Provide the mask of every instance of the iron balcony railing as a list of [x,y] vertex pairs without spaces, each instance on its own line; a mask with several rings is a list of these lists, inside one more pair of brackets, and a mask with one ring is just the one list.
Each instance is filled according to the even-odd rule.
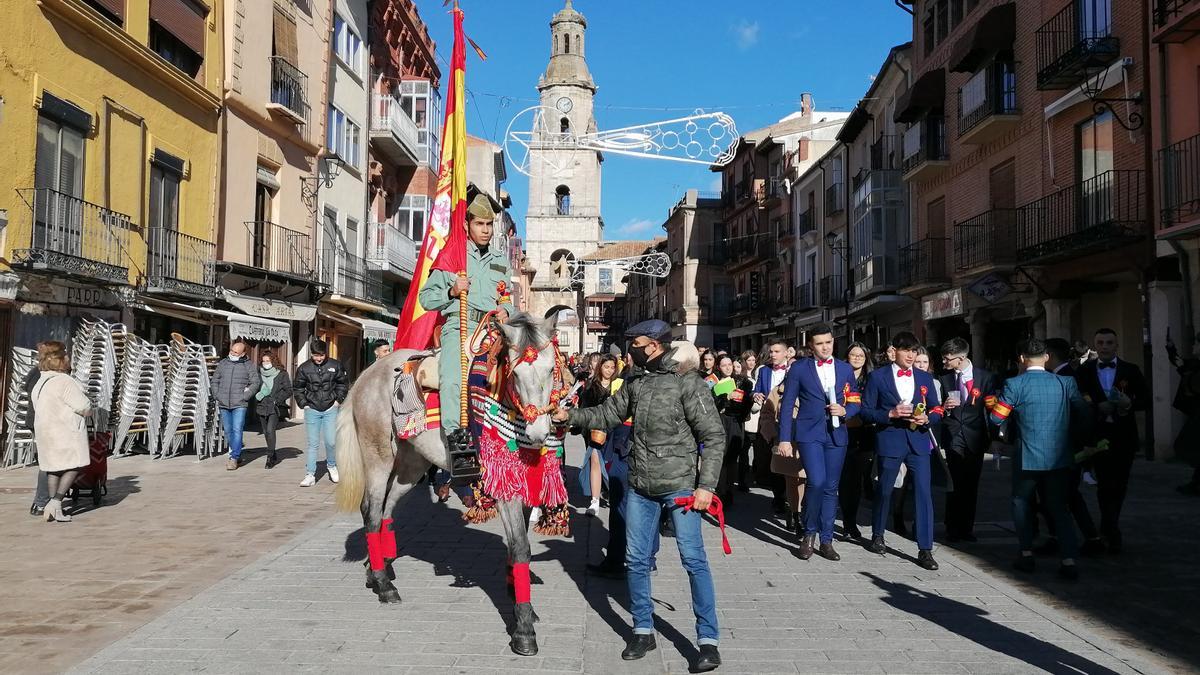
[[982,122],[995,115],[1010,115],[1019,114],[1016,96],[1016,78],[1014,64],[1006,62],[993,62],[970,79],[958,92],[958,134],[964,135]]
[[152,227],[147,231],[147,288],[195,295],[212,296],[215,285],[215,244],[211,242],[168,228]]
[[1174,225],[1194,218],[1200,215],[1200,134],[1171,145],[1159,151],[1158,159],[1159,181],[1161,188],[1161,216],[1164,225]]
[[949,239],[944,237],[927,237],[902,248],[900,252],[900,287],[910,287],[946,283],[949,279],[947,267],[947,252]]
[[1145,204],[1145,176],[1142,170],[1112,170],[1051,194],[1020,208],[1017,258],[1022,261],[1085,253],[1091,250],[1114,248],[1137,239],[1142,235],[1147,218]]
[[305,232],[296,231],[281,225],[265,221],[246,221],[245,225],[249,232],[246,264],[256,268],[307,278],[311,278],[314,272],[311,262],[313,253],[310,235]]
[[819,303],[821,307],[841,307],[846,306],[848,298],[845,276],[840,274],[831,274],[822,278],[819,283]]
[[845,207],[844,187],[843,182],[839,181],[832,184],[825,189],[825,214],[832,215],[844,211]]
[[375,304],[382,304],[383,294],[383,286],[381,272],[376,266],[369,264],[366,260],[343,249],[322,249],[321,254],[322,266],[321,281],[329,287],[331,292],[341,296]]
[[18,189],[19,196],[30,207],[30,216],[9,227],[8,242],[13,251],[13,265],[56,272],[107,282],[124,284],[128,282],[128,252],[132,221],[130,216],[85,201],[80,198],[49,188]]
[[802,236],[815,230],[816,224],[812,207],[798,214],[796,218],[796,234]]
[[895,134],[881,134],[872,144],[870,148],[870,170],[874,171],[883,170],[895,170],[901,168],[902,136]]
[[307,102],[307,76],[294,65],[282,56],[271,56],[270,60],[271,64],[271,85],[270,96],[271,103],[281,105],[306,123],[309,115],[309,106]]
[[804,310],[812,308],[816,306],[816,289],[812,281],[808,281],[796,286],[794,296],[794,305],[797,310]]
[[1072,87],[1084,78],[1088,68],[1112,63],[1120,54],[1119,39],[1112,34],[1112,0],[1070,0],[1065,8],[1044,24],[1035,34],[1038,69],[1038,89],[1062,89]]
[[1011,265],[1016,263],[1017,237],[1017,226],[1020,213],[1019,209],[1008,208],[1004,209],[992,209],[956,224],[953,231],[954,257],[956,269],[965,271],[993,265]]
[[367,257],[370,262],[384,270],[388,270],[411,279],[415,272],[418,244],[398,228],[388,222],[370,223],[372,244],[367,251]]
[[940,115],[930,115],[915,123],[903,136],[903,171],[907,173],[925,162],[934,161],[943,161],[948,158],[945,131],[945,117]]

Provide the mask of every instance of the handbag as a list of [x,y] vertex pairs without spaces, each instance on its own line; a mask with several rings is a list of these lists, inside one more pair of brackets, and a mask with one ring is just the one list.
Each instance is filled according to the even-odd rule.
[[592,443],[597,446],[604,445],[607,439],[607,433],[606,431],[595,429],[597,430],[591,430],[589,434],[589,438]]

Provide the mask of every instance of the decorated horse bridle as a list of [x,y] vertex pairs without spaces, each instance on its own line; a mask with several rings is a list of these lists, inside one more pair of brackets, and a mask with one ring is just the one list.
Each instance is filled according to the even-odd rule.
[[[527,424],[532,424],[540,416],[553,412],[569,390],[564,375],[566,368],[565,360],[558,348],[558,338],[554,337],[539,346],[528,345],[515,361],[508,358],[506,353],[503,368],[504,383],[503,387],[510,403],[519,411]],[[552,373],[552,388],[549,404],[542,406],[524,403],[514,385],[515,379],[513,372],[520,364],[531,364],[537,361],[542,351],[552,344],[554,348],[555,364]],[[490,352],[497,347],[499,330],[492,327],[492,319],[496,316],[496,311],[490,311],[480,323],[480,329],[486,331],[479,343],[480,347],[473,352],[477,356]]]

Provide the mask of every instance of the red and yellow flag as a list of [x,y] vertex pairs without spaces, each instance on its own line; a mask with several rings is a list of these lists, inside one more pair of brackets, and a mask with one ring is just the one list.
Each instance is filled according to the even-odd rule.
[[450,91],[446,101],[438,179],[433,206],[418,257],[414,278],[405,302],[398,325],[395,348],[422,350],[431,346],[441,316],[422,307],[418,297],[432,270],[444,270],[453,273],[465,272],[466,266],[466,233],[467,151],[465,113],[465,49],[463,27],[463,12],[456,7],[453,11],[454,37],[450,78]]

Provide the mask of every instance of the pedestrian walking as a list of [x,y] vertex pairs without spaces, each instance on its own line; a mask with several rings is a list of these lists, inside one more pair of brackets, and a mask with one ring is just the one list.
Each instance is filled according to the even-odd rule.
[[[44,352],[57,342],[39,342],[36,346],[35,364],[31,367],[23,383],[23,390],[27,399],[30,403],[24,421],[25,429],[31,433],[35,432],[36,411],[32,403],[32,393],[33,389],[41,377],[41,372],[38,366]],[[51,497],[49,490],[48,476],[45,470],[40,467],[37,474],[34,499],[30,508],[30,515],[37,517],[43,517],[46,505]]]
[[1000,391],[1000,381],[995,375],[973,363],[969,356],[969,344],[961,338],[952,338],[941,345],[942,363],[947,372],[939,380],[945,394],[944,413],[942,420],[942,446],[947,450],[946,457],[953,489],[946,496],[945,519],[947,542],[977,542],[974,532],[979,485],[985,454],[990,447],[991,438],[987,420],[987,415]]
[[[869,487],[875,449],[873,428],[864,422],[860,414],[847,418],[848,443],[838,490],[844,530],[847,539],[862,540],[862,534],[858,526],[857,517],[863,491]],[[854,372],[855,391],[865,392],[868,377],[873,368],[871,349],[861,342],[853,342],[847,352],[847,360]]]
[[[601,507],[601,490],[608,480],[603,454],[611,430],[593,430],[584,435],[585,453],[579,476],[582,493],[591,499],[585,513],[590,516],[597,516]],[[580,392],[579,407],[586,408],[600,405],[623,385],[623,381],[616,377],[616,358],[607,354],[600,357],[584,389]]]
[[289,375],[286,371],[276,366],[273,353],[268,350],[260,354],[259,373],[261,383],[259,390],[255,395],[256,412],[266,442],[267,456],[265,467],[270,469],[279,464],[276,445],[277,441],[277,431],[280,419],[287,416],[291,403],[292,387]]
[[735,361],[727,353],[717,357],[717,369],[715,374],[719,379],[713,390],[717,408],[725,433],[726,445],[717,492],[726,508],[733,506],[735,484],[738,491],[749,492],[749,461],[744,426],[753,405],[752,384],[750,380],[735,373]]
[[[762,365],[757,368],[754,380],[753,396],[755,405],[759,407],[758,418],[758,438],[754,451],[754,474],[756,482],[769,488],[772,494],[772,510],[778,514],[786,513],[789,522],[788,529],[795,529],[794,512],[798,513],[800,501],[798,496],[789,510],[789,487],[784,475],[773,470],[776,460],[775,450],[778,442],[778,423],[779,399],[782,395],[782,385],[788,369],[788,348],[785,342],[775,341],[766,346]],[[767,399],[777,389],[778,393],[769,412]],[[797,468],[793,473],[799,474],[798,461]],[[799,488],[794,485],[792,491]]]
[[324,341],[314,340],[310,348],[310,359],[297,368],[294,395],[297,404],[304,412],[307,439],[305,476],[301,483],[302,488],[315,485],[319,449],[323,440],[328,476],[333,483],[337,483],[339,479],[336,463],[335,443],[338,409],[348,393],[348,377],[341,363],[327,356],[327,347]]
[[87,467],[90,463],[86,418],[91,416],[93,405],[80,385],[70,374],[70,356],[62,342],[47,342],[39,352],[38,368],[41,374],[32,392],[31,403],[36,415],[34,430],[34,438],[37,445],[39,469],[47,474],[48,491],[51,497],[44,508],[46,522],[70,522],[72,517],[63,512],[62,501],[79,475],[79,469]]
[[[632,417],[633,421],[630,455],[630,491],[626,497],[627,576],[635,634],[622,653],[623,660],[638,660],[656,648],[650,573],[658,536],[660,515],[665,509],[670,515],[681,560],[689,576],[693,611],[696,618],[699,657],[693,668],[700,673],[720,666],[718,623],[715,590],[702,539],[702,513],[715,506],[714,495],[725,448],[725,438],[712,395],[698,374],[688,368],[681,371],[664,345],[672,332],[668,323],[654,319],[633,326],[626,334],[633,339],[630,350],[636,365],[646,370],[644,375],[628,383],[598,408],[557,410],[553,419],[586,429],[609,429]],[[703,445],[703,457],[698,457],[697,442]]]
[[834,521],[838,504],[838,488],[849,439],[845,420],[858,414],[861,398],[856,386],[853,368],[848,363],[833,358],[834,342],[832,330],[828,325],[819,324],[808,331],[808,345],[814,357],[799,360],[790,367],[785,380],[781,409],[779,454],[786,457],[798,452],[802,459],[808,483],[804,532],[797,555],[807,561],[816,549],[823,558],[835,561],[841,558],[832,545]]
[[1048,356],[1045,342],[1032,337],[1019,347],[1021,374],[1007,381],[1002,394],[989,415],[990,421],[996,425],[1007,424],[1014,427],[1017,447],[1012,487],[1012,516],[1022,550],[1013,566],[1020,571],[1031,572],[1035,569],[1032,498],[1038,486],[1043,484],[1046,504],[1055,522],[1062,553],[1059,575],[1071,581],[1079,576],[1074,561],[1078,554],[1078,544],[1073,526],[1067,514],[1067,486],[1073,458],[1072,434],[1079,434],[1090,424],[1091,412],[1073,379],[1046,372]]
[[240,466],[243,447],[243,433],[249,403],[260,389],[260,378],[256,368],[246,356],[246,342],[238,337],[230,345],[227,357],[218,362],[211,382],[212,392],[216,401],[229,450],[229,456],[226,463],[226,470],[237,470]]
[[879,475],[874,506],[872,541],[867,550],[880,554],[886,553],[885,522],[890,509],[891,493],[901,466],[906,466],[914,484],[916,511],[915,531],[919,550],[917,564],[929,571],[939,568],[932,555],[933,537],[933,509],[931,489],[930,459],[933,447],[930,435],[930,426],[940,421],[942,411],[932,376],[914,367],[919,342],[913,333],[899,332],[892,340],[896,360],[889,367],[876,370],[869,377],[861,411],[862,418],[876,427],[876,459]]

